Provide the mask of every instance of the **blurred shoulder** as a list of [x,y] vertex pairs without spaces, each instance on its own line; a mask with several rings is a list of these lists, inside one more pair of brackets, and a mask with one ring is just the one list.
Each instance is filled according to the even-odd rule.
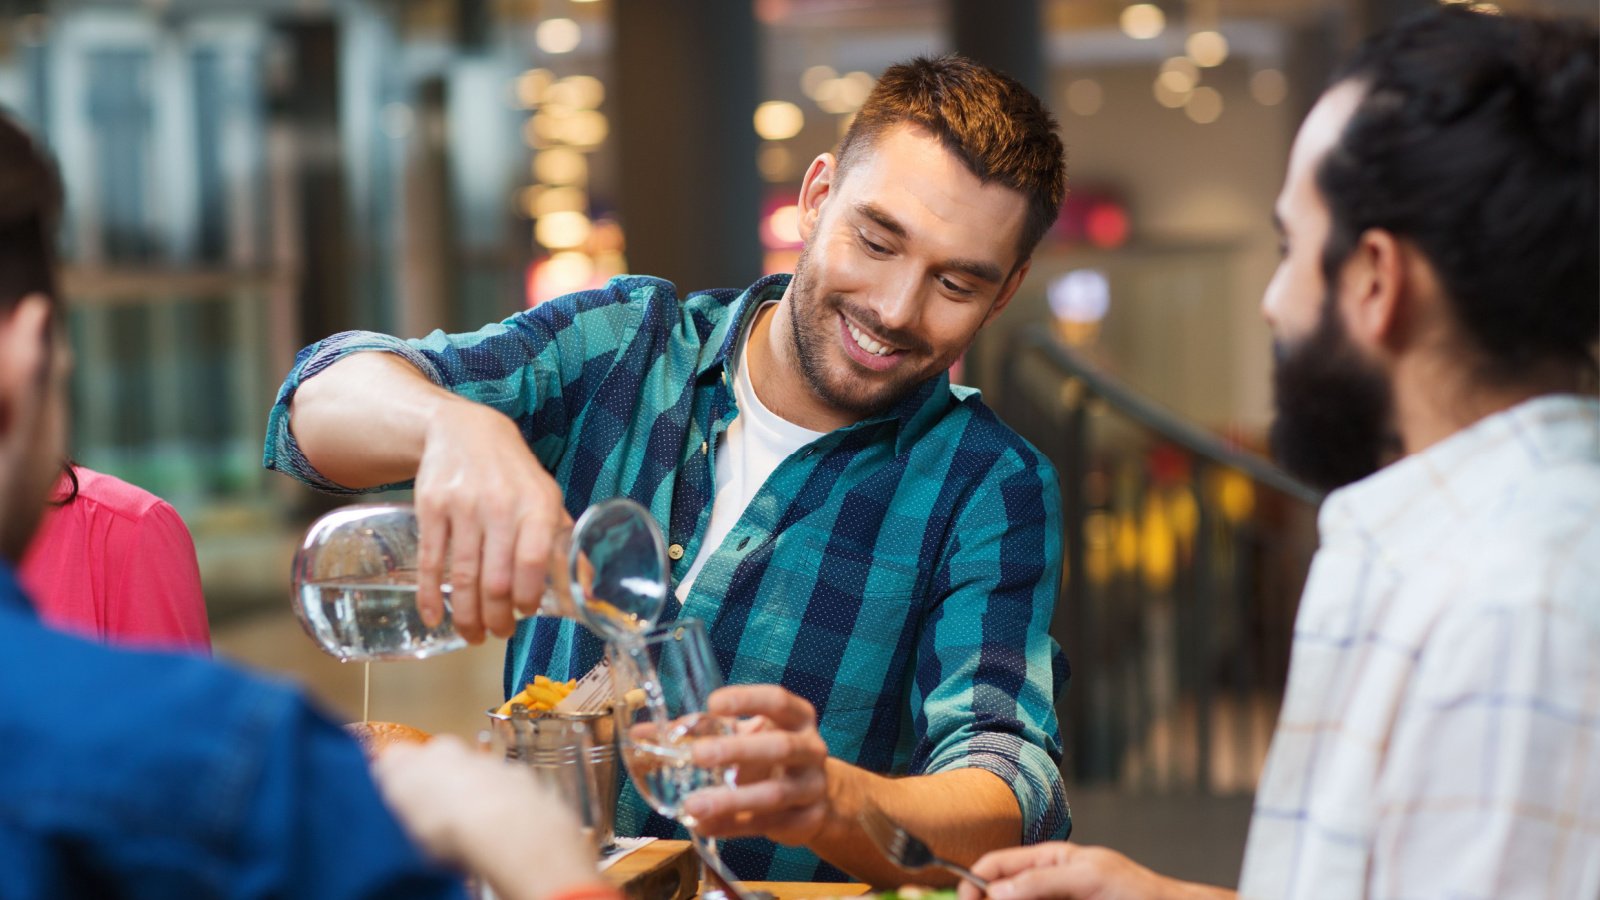
[[78,480],[78,494],[72,503],[85,503],[112,515],[128,519],[137,520],[153,513],[164,513],[173,510],[168,502],[138,486],[111,475],[76,465],[72,468]]

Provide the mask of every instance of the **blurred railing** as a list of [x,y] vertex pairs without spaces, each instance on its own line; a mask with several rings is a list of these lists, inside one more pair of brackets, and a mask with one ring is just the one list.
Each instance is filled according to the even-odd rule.
[[1064,586],[1052,629],[1072,662],[1072,683],[1058,706],[1067,751],[1062,768],[1074,784],[1108,783],[1140,791],[1249,792],[1256,782],[1282,696],[1293,617],[1315,542],[1315,511],[1321,497],[1262,458],[1189,423],[1102,372],[1060,341],[1045,324],[1021,328],[1012,338],[1002,367],[999,409],[1004,418],[1052,460],[1061,479],[1065,517]]

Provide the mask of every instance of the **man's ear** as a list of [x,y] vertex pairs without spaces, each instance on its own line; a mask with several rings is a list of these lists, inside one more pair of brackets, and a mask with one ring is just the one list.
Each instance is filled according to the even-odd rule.
[[1389,231],[1373,228],[1364,232],[1341,269],[1339,287],[1339,307],[1349,333],[1357,345],[1374,354],[1387,355],[1403,337],[1406,318],[1404,304],[1410,288],[1409,248]]
[[981,324],[980,328],[988,325],[1011,301],[1031,267],[1031,256],[1021,262],[1003,284],[994,303]]
[[16,427],[18,412],[22,405],[39,392],[45,376],[49,358],[49,325],[52,312],[50,303],[44,296],[36,294],[25,298],[7,313],[0,313],[0,438],[9,438]]
[[799,215],[798,230],[803,243],[809,244],[819,221],[823,204],[831,192],[832,183],[837,176],[837,161],[832,153],[823,153],[814,159],[804,176],[798,200]]

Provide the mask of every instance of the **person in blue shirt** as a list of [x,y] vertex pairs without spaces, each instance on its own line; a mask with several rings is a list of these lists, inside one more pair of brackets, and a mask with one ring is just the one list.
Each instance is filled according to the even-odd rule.
[[[679,291],[663,279],[633,276],[546,303],[474,333],[408,340],[357,331],[333,336],[303,351],[270,413],[265,463],[322,489],[345,493],[413,482],[420,521],[423,608],[443,614],[437,585],[448,554],[454,627],[470,640],[513,632],[513,609],[536,609],[552,534],[595,501],[626,495],[649,509],[668,537],[673,601],[665,616],[703,619],[728,687],[712,698],[713,712],[745,718],[746,731],[696,746],[701,763],[738,766],[739,787],[698,793],[688,804],[701,832],[729,839],[724,858],[744,879],[904,881],[859,827],[859,812],[874,804],[950,857],[970,861],[987,849],[1066,835],[1069,826],[1054,705],[1066,665],[1049,632],[1061,575],[1061,512],[1057,476],[1048,461],[997,418],[973,390],[951,384],[946,371],[1013,298],[1065,194],[1064,158],[1055,122],[1037,98],[1012,79],[957,56],[896,64],[885,71],[838,148],[811,163],[797,198],[804,249],[793,275],[768,276],[743,290]],[[571,623],[532,618],[519,625],[507,653],[507,693],[537,674],[576,678],[601,658],[599,641]],[[667,836],[676,832],[628,786],[619,804],[618,831]]]
[[[522,771],[503,766],[449,739],[380,760],[389,811],[355,742],[292,691],[201,658],[110,648],[42,626],[13,573],[45,509],[66,446],[66,388],[70,361],[53,268],[53,227],[61,201],[55,171],[24,132],[0,113],[0,898],[98,898],[253,897],[406,898],[464,896],[460,867],[483,873],[506,896],[541,897],[571,889],[592,897],[596,871],[573,820]],[[538,869],[526,865],[530,847],[543,851]]]

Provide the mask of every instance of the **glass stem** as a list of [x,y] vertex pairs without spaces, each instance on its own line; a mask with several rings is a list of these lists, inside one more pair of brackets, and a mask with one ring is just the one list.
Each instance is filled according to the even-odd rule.
[[690,838],[703,863],[706,874],[705,880],[709,889],[706,894],[719,891],[730,900],[742,900],[746,896],[736,883],[735,878],[722,861],[714,838],[704,837],[689,829]]

